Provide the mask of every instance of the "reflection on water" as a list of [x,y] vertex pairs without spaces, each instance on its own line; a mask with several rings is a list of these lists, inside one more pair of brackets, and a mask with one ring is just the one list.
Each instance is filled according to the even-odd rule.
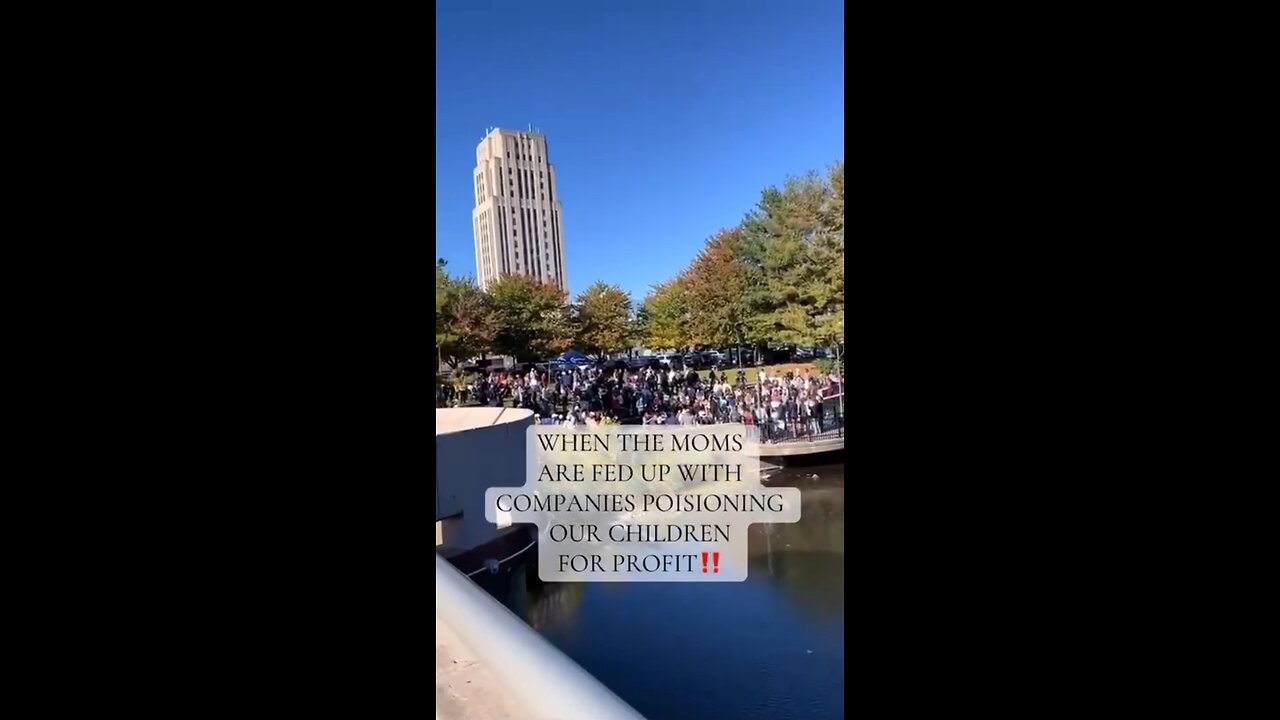
[[532,560],[492,576],[481,572],[475,580],[650,720],[842,718],[844,663],[844,503],[843,466],[784,469],[770,477],[770,484],[795,486],[802,489],[802,519],[794,524],[755,525],[750,528],[750,573],[746,582],[710,584],[676,583],[541,583]]

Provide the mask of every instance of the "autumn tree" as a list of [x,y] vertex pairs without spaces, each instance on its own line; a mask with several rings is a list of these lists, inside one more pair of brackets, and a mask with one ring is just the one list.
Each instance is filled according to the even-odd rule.
[[629,319],[627,337],[629,346],[643,345],[647,345],[649,321],[647,311],[643,303],[640,306],[636,307]]
[[437,260],[436,271],[436,310],[437,334],[440,334],[441,320],[441,312],[445,305],[447,296],[447,284],[449,277],[447,271],[447,261],[442,258]]
[[708,241],[683,275],[686,291],[685,297],[690,309],[688,328],[692,344],[718,347],[739,346],[747,342],[751,319],[748,293],[749,267],[744,257],[744,236],[739,228],[722,230]]
[[687,281],[682,277],[678,277],[652,286],[638,313],[638,323],[643,329],[645,344],[651,348],[685,348],[691,344],[689,327],[690,311],[687,296]]
[[618,287],[597,281],[579,295],[575,304],[575,327],[577,347],[586,354],[601,357],[609,353],[627,349],[629,345],[629,328],[632,306],[630,296]]
[[436,289],[436,343],[440,357],[454,370],[468,359],[484,353],[491,349],[494,333],[494,319],[486,297],[470,277],[452,277],[448,274],[445,260],[439,260],[437,264]]
[[512,275],[503,277],[488,287],[486,293],[495,326],[494,350],[517,359],[539,360],[567,349],[573,337],[572,325],[564,295],[558,287],[521,275]]

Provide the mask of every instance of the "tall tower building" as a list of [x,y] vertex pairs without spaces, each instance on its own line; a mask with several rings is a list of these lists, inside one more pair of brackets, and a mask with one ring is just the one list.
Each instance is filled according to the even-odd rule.
[[504,275],[527,275],[556,286],[567,293],[561,217],[562,210],[556,186],[555,171],[549,161],[545,134],[491,128],[477,148],[477,164],[474,171],[475,203],[473,225],[478,279],[482,290]]

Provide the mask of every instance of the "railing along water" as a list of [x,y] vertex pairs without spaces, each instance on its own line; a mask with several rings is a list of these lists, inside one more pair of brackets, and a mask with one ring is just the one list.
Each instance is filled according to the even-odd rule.
[[513,696],[527,707],[531,720],[645,720],[639,713],[440,556],[436,554],[436,613],[476,655]]

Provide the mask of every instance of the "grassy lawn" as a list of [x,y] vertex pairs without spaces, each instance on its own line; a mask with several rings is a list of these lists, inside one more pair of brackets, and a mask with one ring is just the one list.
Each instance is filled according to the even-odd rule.
[[[814,375],[819,374],[816,367],[811,361],[801,363],[783,363],[761,367],[749,366],[743,368],[746,374],[746,378],[749,383],[757,382],[760,370],[766,370],[771,377],[781,376],[790,370],[802,374],[806,368]],[[727,366],[715,371],[727,373],[730,383],[736,379],[738,368]],[[712,371],[708,369],[698,371],[699,377],[704,378]]]

